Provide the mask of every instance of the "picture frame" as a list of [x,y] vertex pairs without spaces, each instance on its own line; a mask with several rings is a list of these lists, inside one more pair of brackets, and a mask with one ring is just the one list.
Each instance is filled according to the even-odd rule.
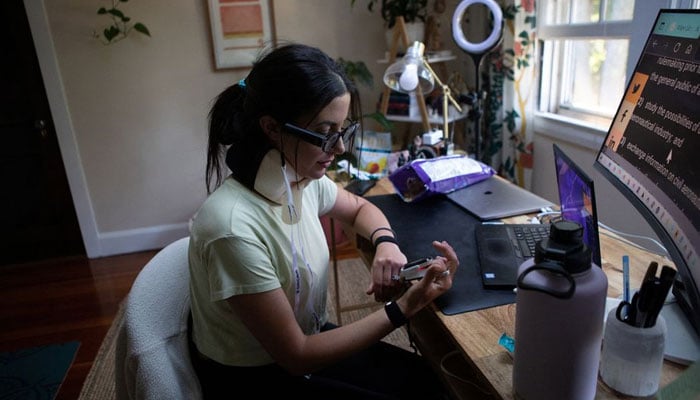
[[251,67],[261,50],[269,45],[275,46],[275,38],[273,4],[273,0],[208,0],[215,62],[216,69]]

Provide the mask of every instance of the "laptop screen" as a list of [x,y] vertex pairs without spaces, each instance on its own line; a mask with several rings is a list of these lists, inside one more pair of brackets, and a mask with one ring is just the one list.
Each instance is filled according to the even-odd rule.
[[562,218],[568,220],[577,222],[582,225],[584,232],[584,241],[591,250],[592,262],[601,267],[601,258],[597,216],[593,182],[555,143],[553,146],[558,188]]

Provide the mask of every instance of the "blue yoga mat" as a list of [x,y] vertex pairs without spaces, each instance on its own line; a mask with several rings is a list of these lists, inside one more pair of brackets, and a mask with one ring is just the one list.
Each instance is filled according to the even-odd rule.
[[66,343],[40,346],[13,351],[0,353],[0,399],[15,399],[50,400],[54,399],[62,383],[80,345],[77,341]]

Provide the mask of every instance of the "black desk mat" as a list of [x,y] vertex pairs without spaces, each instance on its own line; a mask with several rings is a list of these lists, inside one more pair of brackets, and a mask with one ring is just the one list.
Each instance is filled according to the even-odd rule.
[[367,199],[381,209],[388,219],[397,236],[402,250],[409,260],[437,254],[432,245],[433,240],[445,240],[454,248],[460,261],[460,265],[454,278],[452,288],[434,301],[435,303],[446,316],[515,302],[515,294],[510,290],[490,290],[484,288],[480,277],[475,236],[475,227],[481,223],[477,218],[466,212],[442,195],[433,196],[415,203],[406,203],[398,196],[393,194],[367,197]]

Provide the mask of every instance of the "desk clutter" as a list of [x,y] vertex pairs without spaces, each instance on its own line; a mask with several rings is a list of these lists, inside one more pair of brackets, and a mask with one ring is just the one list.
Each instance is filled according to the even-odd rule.
[[654,325],[650,327],[637,326],[623,321],[615,316],[617,310],[610,310],[605,326],[605,332],[602,349],[600,368],[600,378],[611,388],[621,393],[632,396],[651,396],[657,392],[664,359],[664,347],[667,328],[663,317],[659,316]]
[[623,394],[634,396],[649,396],[657,393],[664,358],[667,329],[665,319],[660,314],[676,276],[676,271],[665,264],[661,269],[660,276],[656,276],[659,263],[651,262],[645,274],[640,290],[629,299],[629,292],[626,287],[623,294],[623,299],[615,309],[610,310],[606,321],[600,368],[600,377],[610,387]]
[[390,175],[389,178],[401,198],[407,202],[417,201],[436,194],[446,194],[479,182],[492,176],[496,173],[490,166],[463,155],[451,155],[428,159],[416,159],[404,165]]
[[623,300],[618,306],[615,315],[616,319],[631,326],[639,328],[649,328],[655,326],[657,318],[662,310],[666,299],[674,283],[676,275],[676,270],[666,265],[663,266],[659,277],[655,276],[659,265],[655,262],[651,262],[644,277],[640,290],[633,295],[631,299],[626,297],[630,295],[626,288]]

